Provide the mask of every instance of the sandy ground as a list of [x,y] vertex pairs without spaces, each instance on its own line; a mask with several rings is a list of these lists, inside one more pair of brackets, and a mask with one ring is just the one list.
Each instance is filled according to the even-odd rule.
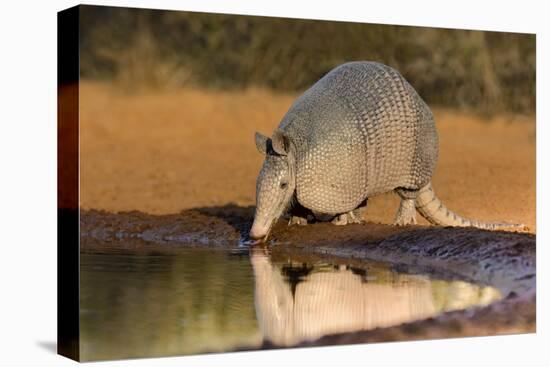
[[[296,96],[275,94],[264,90],[251,90],[241,93],[217,92],[189,89],[128,95],[107,84],[83,82],[80,91],[80,122],[81,181],[80,206],[84,209],[100,209],[112,212],[136,210],[148,214],[163,214],[178,213],[185,209],[221,207],[231,203],[239,207],[253,207],[255,199],[255,180],[263,159],[256,150],[253,138],[255,130],[270,135]],[[433,181],[435,190],[448,207],[464,216],[485,220],[494,220],[525,223],[535,233],[535,118],[500,116],[488,119],[449,110],[435,109],[434,113],[440,137],[440,157]],[[398,203],[397,195],[389,194],[370,199],[365,219],[377,223],[392,223]],[[427,224],[422,218],[419,224]]]

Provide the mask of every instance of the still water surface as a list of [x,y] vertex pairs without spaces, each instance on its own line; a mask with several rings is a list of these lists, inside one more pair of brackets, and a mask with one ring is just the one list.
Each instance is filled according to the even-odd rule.
[[310,264],[288,260],[275,262],[261,251],[233,254],[228,252],[191,249],[173,256],[98,255],[81,255],[81,288],[80,299],[81,359],[94,360],[191,354],[261,348],[264,341],[283,346],[290,346],[331,333],[371,329],[427,318],[443,312],[487,304],[499,298],[500,294],[496,289],[460,281],[448,281],[433,279],[425,275],[414,275],[396,272],[389,265],[380,263],[367,263],[360,269],[349,266],[319,262]]

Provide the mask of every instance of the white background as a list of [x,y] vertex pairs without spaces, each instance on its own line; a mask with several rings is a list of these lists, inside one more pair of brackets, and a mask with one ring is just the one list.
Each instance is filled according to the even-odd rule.
[[[0,253],[0,366],[31,366],[70,365],[75,363],[55,354],[56,322],[56,11],[78,4],[73,1],[4,1],[0,13]],[[549,11],[544,8],[545,1],[419,1],[300,1],[295,0],[215,1],[99,1],[95,4],[282,16],[457,28],[528,32],[537,34],[537,223],[538,290],[537,334],[500,337],[470,338],[436,341],[391,343],[368,345],[214,355],[96,363],[100,366],[178,366],[187,365],[208,366],[319,365],[361,365],[484,366],[531,366],[548,365],[549,353],[547,292],[543,292],[549,275],[544,266],[550,262],[548,255],[549,237],[545,212],[548,208],[548,161],[548,107],[543,103],[549,101]]]

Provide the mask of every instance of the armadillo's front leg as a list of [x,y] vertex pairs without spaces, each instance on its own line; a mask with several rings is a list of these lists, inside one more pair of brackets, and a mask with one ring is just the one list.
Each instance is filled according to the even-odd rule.
[[288,224],[289,226],[293,225],[297,225],[304,226],[308,224],[307,218],[306,218],[299,216],[291,215]]
[[337,225],[358,224],[363,223],[363,219],[362,221],[360,214],[359,216],[356,208],[355,210],[342,214],[336,216],[332,221],[333,224]]
[[417,224],[416,218],[415,199],[418,195],[418,191],[399,189],[395,191],[401,198],[400,205],[395,218],[394,224],[400,226],[408,225],[413,224]]
[[356,224],[360,224],[364,222],[363,217],[362,218],[363,213],[366,208],[366,199],[359,207],[347,213],[341,214],[336,216],[332,221],[333,224],[338,225],[345,225],[354,223]]
[[312,217],[311,210],[304,207],[298,202],[296,198],[294,198],[294,204],[287,214],[289,219],[288,224],[289,226],[293,225],[297,225],[304,226],[308,224],[308,217]]

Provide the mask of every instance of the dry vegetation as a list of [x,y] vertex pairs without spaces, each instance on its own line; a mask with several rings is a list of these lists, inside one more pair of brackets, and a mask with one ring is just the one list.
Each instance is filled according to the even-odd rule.
[[[253,138],[255,131],[271,133],[296,96],[292,94],[279,94],[263,89],[249,89],[240,93],[216,92],[189,88],[169,91],[126,94],[108,84],[93,82],[83,82],[80,93],[81,142],[81,207],[117,211],[137,210],[152,214],[173,213],[189,208],[218,206],[233,203],[243,206],[253,206],[255,199],[255,180],[263,158],[256,150]],[[434,113],[440,137],[440,158],[434,179],[434,186],[438,194],[449,207],[463,215],[488,220],[494,219],[525,223],[535,232],[535,126],[533,117],[512,117],[504,115],[487,119],[447,109],[436,109]],[[368,221],[390,223],[393,219],[398,202],[396,195],[385,195],[369,200]]]
[[428,103],[470,109],[491,113],[510,111],[534,114],[535,103],[535,36],[531,34],[519,34],[327,21],[136,9],[83,6],[81,10],[80,48],[81,74],[87,78],[111,80],[128,89],[156,87],[195,86],[205,88],[243,90],[254,86],[287,92],[295,92],[304,90],[337,65],[351,60],[375,60],[389,65],[400,71]]

